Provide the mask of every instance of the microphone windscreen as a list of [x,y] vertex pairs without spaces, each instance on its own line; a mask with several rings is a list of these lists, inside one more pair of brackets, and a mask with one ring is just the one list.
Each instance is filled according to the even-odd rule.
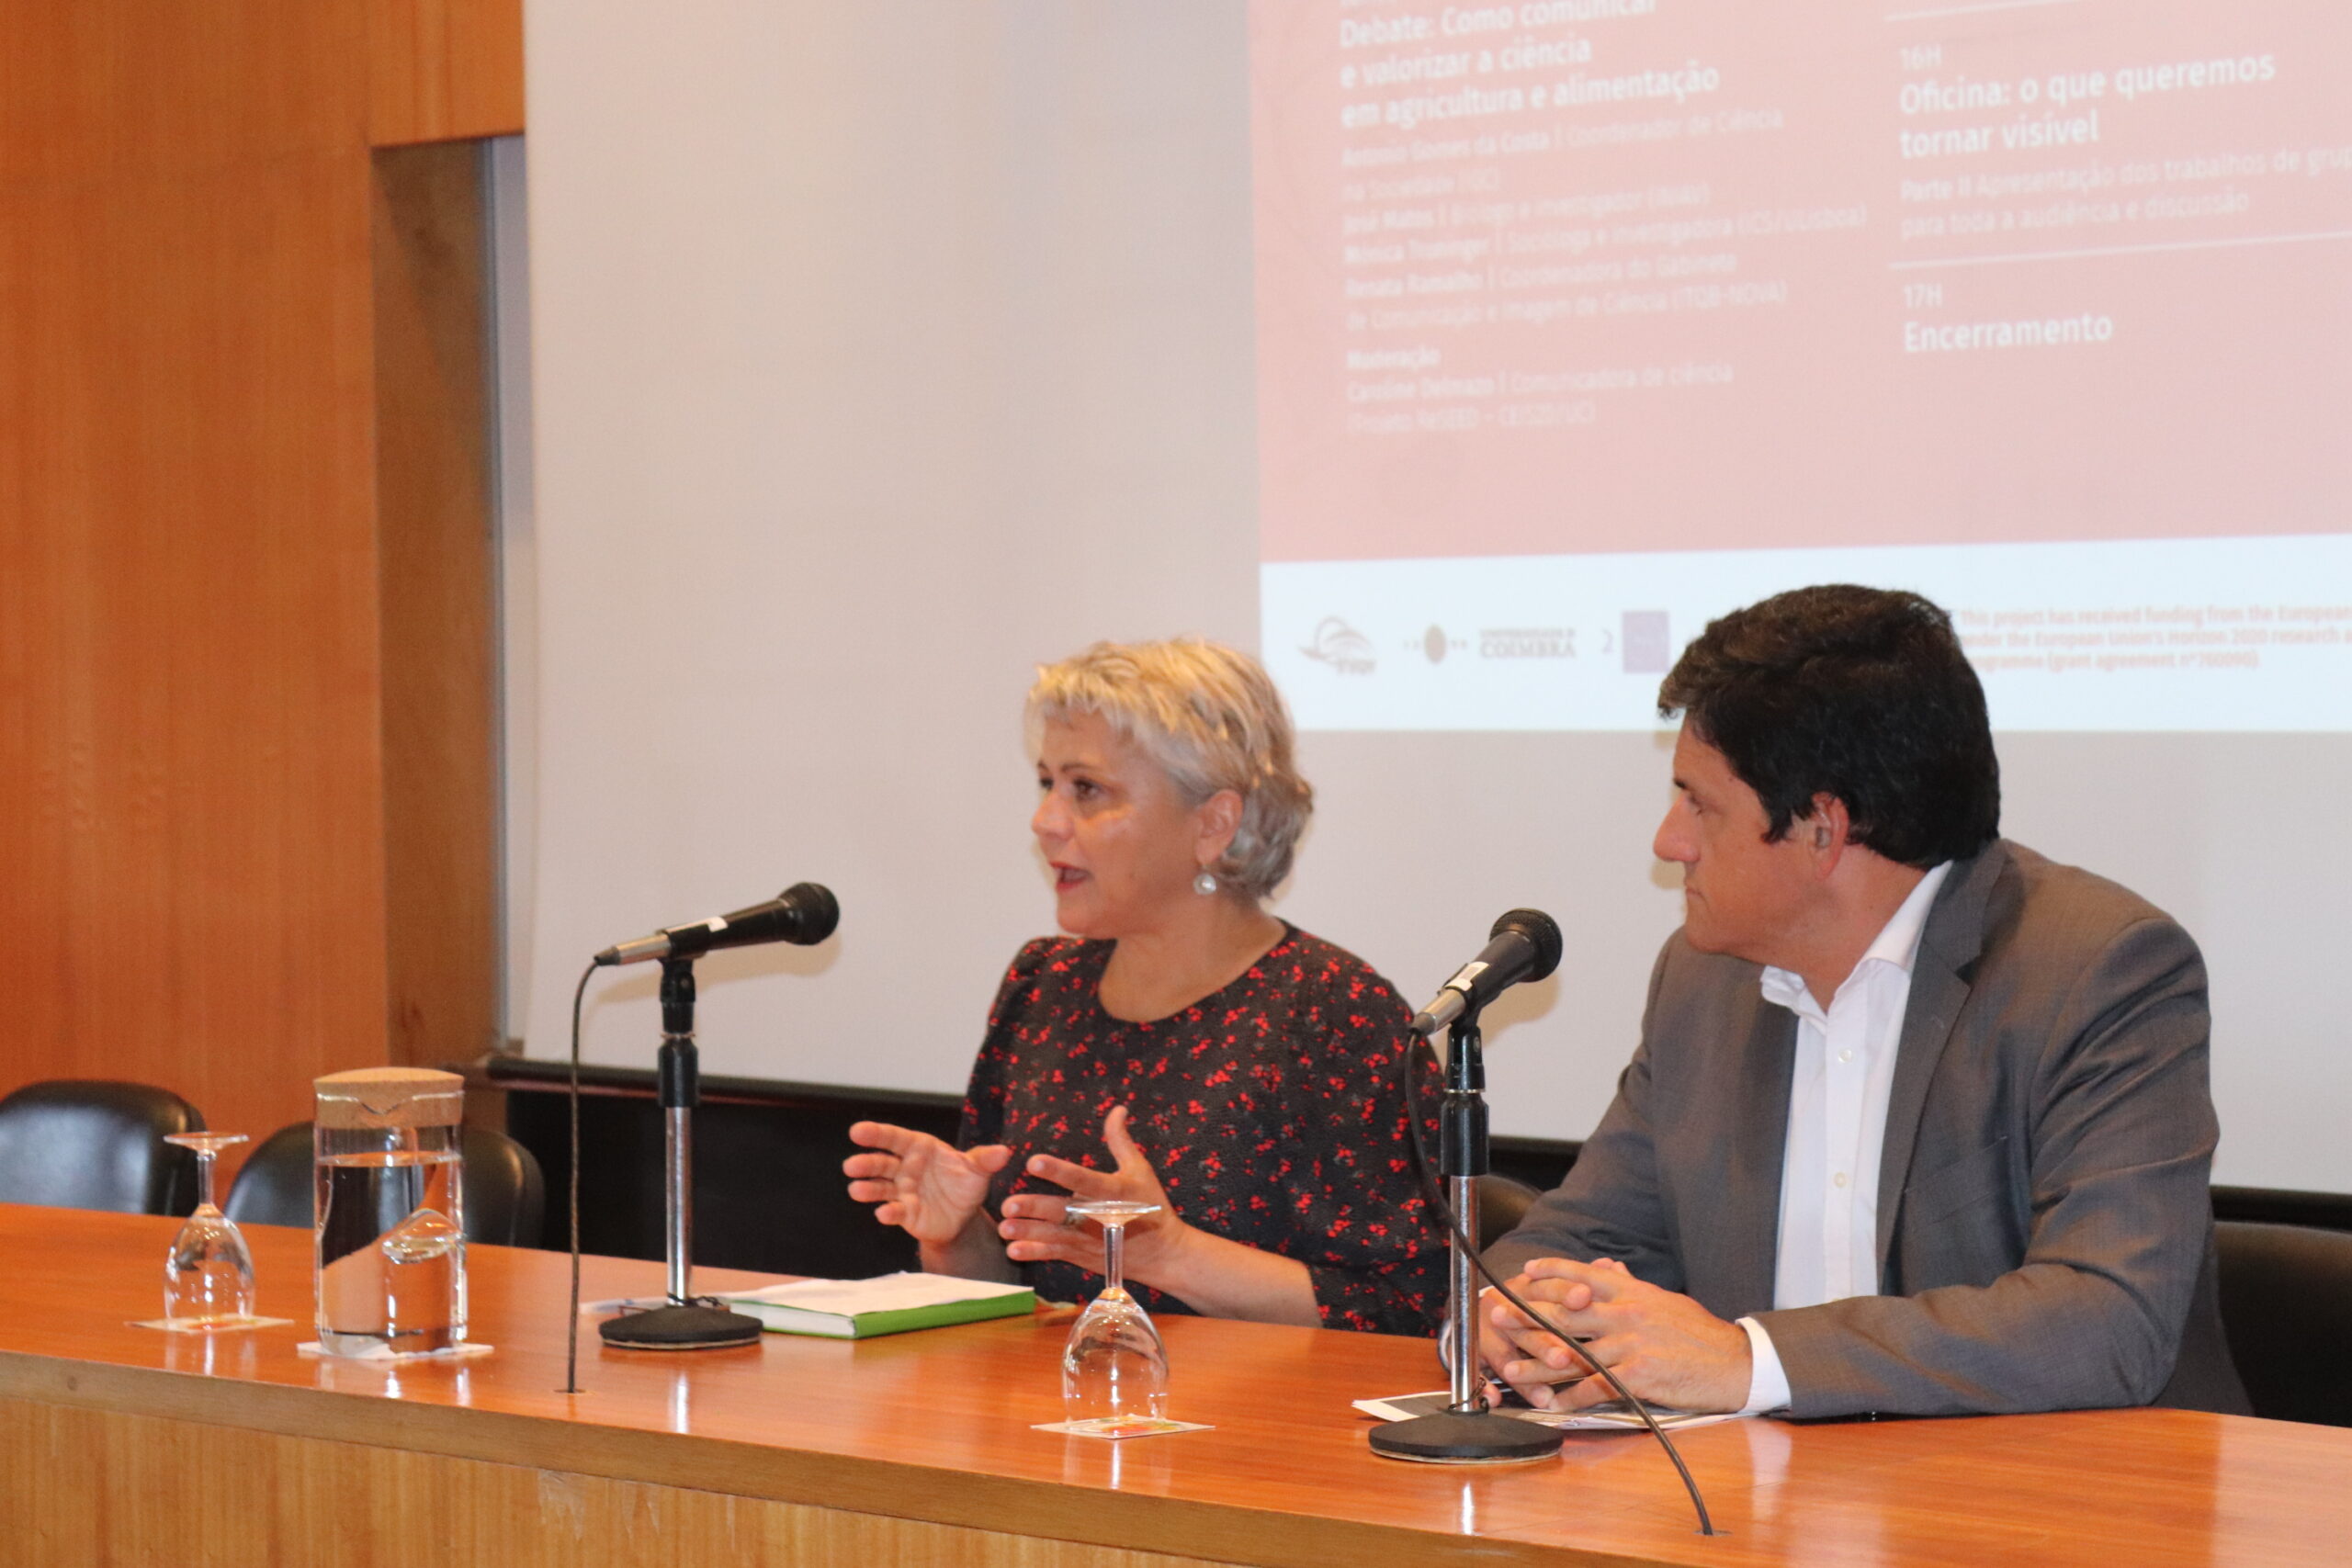
[[1557,923],[1546,912],[1530,908],[1516,908],[1502,914],[1490,931],[1490,939],[1512,931],[1527,940],[1535,950],[1535,964],[1523,978],[1527,982],[1540,981],[1554,974],[1563,955],[1564,940]]
[[777,902],[793,908],[797,914],[793,931],[786,940],[797,944],[811,945],[821,942],[834,933],[839,922],[839,905],[834,894],[824,886],[803,881],[784,891]]

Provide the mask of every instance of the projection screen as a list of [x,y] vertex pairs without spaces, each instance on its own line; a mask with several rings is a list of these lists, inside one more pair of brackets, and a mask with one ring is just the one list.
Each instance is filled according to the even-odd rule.
[[[1295,705],[1318,809],[1279,914],[1362,953],[1418,1001],[1516,904],[1550,908],[1568,936],[1564,972],[1489,1015],[1498,1131],[1572,1139],[1589,1131],[1633,1043],[1650,957],[1679,918],[1676,878],[1649,856],[1672,735],[1652,708],[1659,672],[1710,615],[1780,588],[1831,579],[1920,588],[1952,607],[1993,697],[2011,837],[2127,882],[2181,918],[2212,968],[2222,1181],[2352,1191],[2335,1108],[2352,1102],[2344,787],[2352,778],[2352,464],[2342,433],[2352,379],[2352,16],[2296,0],[1772,6],[1711,0],[923,5],[915,0],[680,0],[667,7],[533,3],[527,10],[535,495],[533,753],[508,803],[536,849],[515,887],[514,1033],[559,1056],[579,966],[600,946],[819,879],[841,896],[842,934],[821,949],[737,952],[702,964],[706,1070],[842,1085],[959,1090],[1003,964],[1052,921],[1017,714],[1032,667],[1097,639],[1201,632],[1260,650]],[[645,1066],[659,1035],[650,974],[591,987],[588,1057]]]

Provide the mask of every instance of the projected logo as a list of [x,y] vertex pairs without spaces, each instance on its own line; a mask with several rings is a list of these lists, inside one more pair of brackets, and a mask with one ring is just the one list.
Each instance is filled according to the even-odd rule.
[[1338,616],[1326,616],[1317,626],[1310,643],[1300,649],[1306,656],[1324,663],[1340,675],[1371,675],[1375,666],[1375,657],[1371,640]]
[[1667,674],[1672,660],[1668,612],[1661,610],[1624,611],[1622,617],[1623,667],[1626,674]]
[[1431,665],[1441,664],[1452,653],[1466,651],[1469,645],[1465,638],[1450,636],[1441,625],[1430,625],[1421,637],[1407,643],[1408,649],[1417,648]]
[[1484,660],[1572,660],[1576,659],[1576,627],[1566,626],[1483,628],[1479,634],[1479,655]]

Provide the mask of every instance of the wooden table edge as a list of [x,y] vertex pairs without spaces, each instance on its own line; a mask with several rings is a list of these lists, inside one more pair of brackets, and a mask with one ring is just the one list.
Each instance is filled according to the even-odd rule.
[[1481,1563],[1669,1568],[1671,1560],[1372,1523],[1250,1506],[1099,1489],[685,1434],[639,1430],[525,1415],[0,1350],[0,1399],[243,1429],[295,1438],[379,1448],[1125,1550],[1277,1568],[1356,1568],[1386,1553],[1412,1553],[1415,1562],[1466,1553]]

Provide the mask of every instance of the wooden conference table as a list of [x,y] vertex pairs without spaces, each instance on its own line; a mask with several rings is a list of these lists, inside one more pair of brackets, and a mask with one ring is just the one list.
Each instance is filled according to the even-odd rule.
[[[310,1318],[308,1233],[251,1226],[263,1309],[298,1325],[202,1337],[128,1326],[156,1313],[170,1219],[0,1206],[0,1562],[37,1568],[108,1564],[789,1564],[1169,1568],[1180,1562],[1324,1565],[1491,1563],[2324,1563],[2352,1562],[2352,1431],[2158,1411],[1803,1427],[1747,1420],[1685,1433],[1680,1442],[1725,1536],[1701,1539],[1669,1465],[1640,1437],[1574,1437],[1559,1460],[1487,1472],[1414,1466],[1372,1457],[1351,1399],[1433,1386],[1430,1348],[1415,1340],[1189,1319],[1166,1321],[1176,1414],[1216,1430],[1111,1444],[1031,1430],[1059,1416],[1056,1365],[1064,1326],[1015,1319],[856,1343],[770,1336],[751,1348],[686,1355],[614,1352],[584,1339],[580,1395],[562,1394],[565,1260],[558,1255],[482,1247],[469,1253],[474,1331],[494,1355],[390,1369],[298,1357]],[[590,1258],[590,1298],[659,1287],[654,1265]]]

